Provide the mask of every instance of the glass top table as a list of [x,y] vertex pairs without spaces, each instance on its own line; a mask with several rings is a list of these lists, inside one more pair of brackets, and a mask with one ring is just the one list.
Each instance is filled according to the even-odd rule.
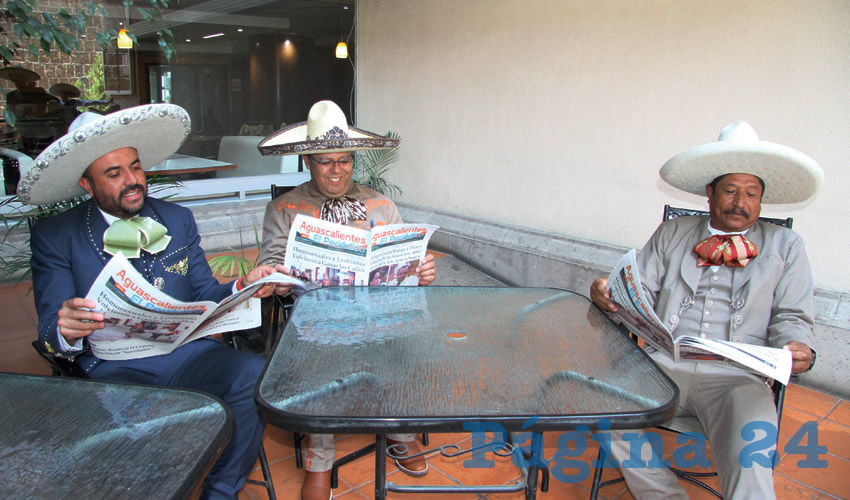
[[568,429],[584,423],[593,427],[601,417],[610,419],[613,428],[641,428],[669,420],[678,394],[674,384],[585,297],[561,290],[542,288],[436,287],[336,287],[313,290],[299,298],[257,388],[257,400],[269,421],[284,428],[308,432],[458,432],[467,421],[497,421],[509,429],[520,429],[532,415],[540,418],[531,430]]
[[0,496],[10,498],[186,498],[195,491],[231,437],[231,413],[218,399],[206,394],[187,390],[100,382],[88,380],[0,373],[0,422],[4,423],[0,437]]
[[261,412],[271,424],[294,431],[324,433],[376,433],[380,440],[388,433],[463,432],[465,422],[496,422],[509,431],[569,430],[583,424],[595,429],[603,418],[614,428],[641,428],[660,424],[672,418],[679,390],[634,343],[617,330],[616,326],[584,297],[563,290],[543,288],[431,287],[334,287],[312,290],[299,298],[267,364],[255,394]]
[[149,176],[158,175],[174,175],[197,174],[213,174],[220,170],[225,170],[236,169],[237,165],[231,163],[180,154],[173,154],[159,163],[145,170],[145,175]]

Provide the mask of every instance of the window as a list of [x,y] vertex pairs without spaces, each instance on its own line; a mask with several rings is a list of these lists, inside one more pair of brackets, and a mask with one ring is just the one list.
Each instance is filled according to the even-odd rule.
[[[353,32],[354,8],[335,2],[312,0],[260,0],[245,8],[242,2],[216,2],[204,0],[187,0],[170,6],[163,19],[152,25],[142,21],[134,10],[130,11],[129,28],[140,41],[132,49],[102,48],[92,44],[90,50],[103,53],[104,98],[113,101],[93,109],[105,111],[148,103],[168,102],[185,107],[192,120],[192,133],[178,153],[213,160],[234,151],[221,151],[223,138],[226,148],[242,133],[251,133],[254,138],[287,124],[305,120],[310,106],[318,100],[332,99],[344,110],[352,110],[354,75],[352,60],[335,58],[335,46],[344,35],[348,44],[350,57],[354,57],[354,40],[348,36]],[[25,146],[32,157],[67,130],[67,126],[81,110],[74,106],[60,106],[55,103],[19,130],[6,127],[7,146],[20,151]],[[19,63],[42,76],[36,83],[44,90],[54,83],[69,83],[79,87],[84,94],[97,84],[87,74],[92,68],[91,57],[83,55],[61,64],[41,58]],[[297,159],[275,165],[242,155],[238,158],[238,168],[215,175],[240,177],[275,174],[297,168]],[[177,56],[167,61],[159,50],[156,32],[166,27],[173,32]],[[118,28],[125,18],[124,8],[106,3],[113,17],[103,19],[103,29]],[[92,28],[86,38],[92,40],[97,29]],[[237,160],[232,157],[226,160],[237,164]]]

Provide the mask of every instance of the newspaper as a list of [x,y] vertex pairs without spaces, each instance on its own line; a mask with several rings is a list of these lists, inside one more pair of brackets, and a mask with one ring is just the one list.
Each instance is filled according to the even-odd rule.
[[428,224],[402,224],[377,226],[369,230],[350,227],[299,214],[292,223],[284,259],[284,265],[292,276],[300,279],[308,284],[307,288],[354,285],[361,286],[371,285],[410,286],[419,285],[415,271],[426,254],[428,241],[439,226]]
[[237,292],[218,303],[209,301],[197,302],[181,302],[160,291],[144,279],[120,251],[108,262],[91,287],[85,299],[94,300],[99,305],[94,310],[104,315],[105,326],[88,337],[89,347],[94,355],[105,360],[126,360],[170,353],[176,348],[201,337],[224,332],[255,327],[261,325],[260,300],[251,296],[265,283],[284,283],[303,288],[303,282],[281,273],[274,273]]
[[768,347],[687,336],[681,336],[675,339],[670,331],[656,315],[643,291],[636,262],[636,250],[632,249],[623,256],[608,277],[608,287],[612,300],[618,304],[617,315],[630,330],[655,348],[668,353],[676,362],[683,360],[706,361],[720,361],[763,375],[787,385],[791,374],[792,364],[792,356],[790,351]]

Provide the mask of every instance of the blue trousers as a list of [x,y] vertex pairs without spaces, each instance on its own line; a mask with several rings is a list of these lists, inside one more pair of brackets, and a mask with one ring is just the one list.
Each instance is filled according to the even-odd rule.
[[213,339],[199,339],[185,345],[166,355],[123,361],[101,361],[89,374],[91,378],[108,381],[176,387],[202,391],[218,396],[228,405],[232,413],[233,427],[231,439],[205,480],[201,499],[236,498],[257,458],[265,425],[257,411],[254,398],[254,389],[264,365],[263,358],[253,353],[233,350]]

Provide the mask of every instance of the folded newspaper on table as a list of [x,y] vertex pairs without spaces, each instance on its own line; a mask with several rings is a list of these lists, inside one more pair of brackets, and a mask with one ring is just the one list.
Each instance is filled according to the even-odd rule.
[[105,314],[105,328],[96,331],[88,337],[89,347],[94,355],[105,360],[125,360],[165,354],[193,340],[213,334],[259,326],[261,322],[259,300],[251,296],[265,283],[281,283],[304,287],[303,282],[281,273],[274,273],[237,292],[218,303],[209,301],[188,303],[176,300],[156,288],[143,278],[123,254],[119,252],[108,262],[91,287],[85,298],[97,302],[95,311]]
[[402,224],[377,226],[368,231],[334,223],[299,214],[292,223],[284,259],[284,265],[291,275],[315,286],[360,285],[394,285],[409,286],[418,285],[418,278],[414,272],[426,254],[428,241],[439,226],[426,224]]
[[636,263],[636,251],[632,249],[622,257],[608,277],[608,288],[611,294],[611,299],[619,305],[617,315],[630,330],[654,347],[667,353],[675,360],[721,361],[768,377],[787,385],[792,370],[792,357],[790,351],[768,347],[687,336],[680,336],[674,340],[673,335],[656,315],[643,291]]

